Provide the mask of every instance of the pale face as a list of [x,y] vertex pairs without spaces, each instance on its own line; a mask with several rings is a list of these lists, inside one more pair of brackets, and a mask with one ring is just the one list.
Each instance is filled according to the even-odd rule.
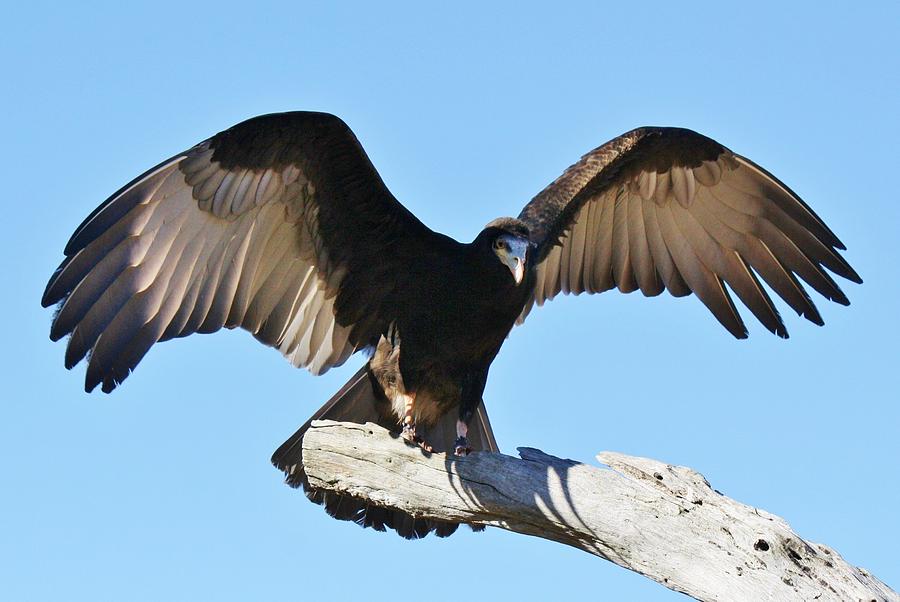
[[515,236],[511,234],[500,234],[494,242],[493,249],[498,258],[510,271],[516,285],[520,284],[524,277],[527,256],[527,252],[529,244],[527,240]]

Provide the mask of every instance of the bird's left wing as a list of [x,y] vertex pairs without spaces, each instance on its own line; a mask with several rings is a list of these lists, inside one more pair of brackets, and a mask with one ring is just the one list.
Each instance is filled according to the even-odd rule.
[[846,305],[850,302],[823,268],[857,283],[862,280],[836,250],[846,248],[824,223],[792,190],[758,165],[699,133],[679,128],[644,127],[628,132],[585,155],[525,206],[519,217],[529,226],[534,244],[537,276],[532,298],[518,321],[522,321],[535,303],[540,305],[560,293],[601,292],[615,287],[626,293],[640,289],[645,296],[656,296],[666,289],[675,297],[695,293],[734,337],[745,338],[748,332],[727,290],[726,283],[771,333],[788,337],[782,319],[756,276],[760,277],[796,311],[818,325],[823,321],[797,276],[827,298]]
[[60,304],[50,332],[54,341],[71,334],[64,361],[70,369],[88,354],[86,391],[100,384],[107,393],[120,383],[156,341],[240,326],[265,344],[278,348],[294,365],[319,373],[346,360],[353,351],[373,343],[394,317],[395,293],[411,258],[421,257],[437,237],[390,194],[350,129],[337,117],[321,113],[296,112],[261,116],[245,121],[156,166],[113,195],[83,222],[65,248],[65,259],[48,282],[42,305]]

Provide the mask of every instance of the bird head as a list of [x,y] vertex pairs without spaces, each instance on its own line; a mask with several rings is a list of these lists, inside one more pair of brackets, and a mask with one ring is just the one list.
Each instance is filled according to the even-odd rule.
[[527,265],[529,248],[532,246],[527,225],[518,219],[510,218],[500,218],[488,223],[482,234],[487,234],[493,252],[502,264],[509,269],[516,286],[520,285],[524,278]]

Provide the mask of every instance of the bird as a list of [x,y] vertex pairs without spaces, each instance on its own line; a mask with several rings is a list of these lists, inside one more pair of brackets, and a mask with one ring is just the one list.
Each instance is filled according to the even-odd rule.
[[786,327],[763,282],[801,316],[820,326],[824,323],[803,282],[829,300],[848,306],[849,300],[828,272],[859,284],[862,280],[840,253],[847,247],[798,195],[765,169],[704,135],[677,127],[638,127],[590,151],[528,202],[517,216],[491,220],[471,242],[460,242],[430,229],[392,195],[348,125],[329,113],[299,111],[262,115],[243,121],[156,165],[113,194],[77,227],[42,297],[43,307],[57,306],[49,336],[54,342],[66,337],[65,366],[70,369],[87,357],[85,390],[110,392],[125,380],[156,342],[239,327],[283,354],[293,365],[320,374],[360,352],[368,359],[349,381],[276,451],[271,461],[333,517],[410,538],[451,535],[459,524],[428,519],[311,487],[302,467],[302,437],[314,419],[379,423],[424,452],[463,456],[475,451],[499,452],[482,398],[490,367],[511,330],[535,308],[561,294],[640,291],[644,296],[695,294],[732,336],[745,339],[749,332],[731,295],[735,295],[769,332],[787,339]]

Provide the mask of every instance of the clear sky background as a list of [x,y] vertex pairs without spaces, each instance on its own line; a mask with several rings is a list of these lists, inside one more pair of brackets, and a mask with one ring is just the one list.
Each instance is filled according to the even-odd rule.
[[472,4],[362,3],[327,9],[302,3],[11,3],[5,5],[0,44],[4,232],[0,240],[3,393],[0,414],[0,600],[182,600],[349,599],[458,601],[467,598],[535,600],[585,595],[593,599],[683,600],[644,578],[576,550],[500,530],[413,542],[333,520],[283,483],[268,457],[364,361],[358,356],[319,379],[297,369],[241,331],[194,337],[156,346],[125,385],[111,395],[82,393],[84,369],[63,370],[64,345],[47,340],[52,311],[39,308],[40,295],[74,227],[110,193],[155,163],[249,116],[301,108],[337,113],[353,128],[393,193],[430,227],[468,241],[493,217],[512,214],[584,152],[637,125],[678,125],[701,131],[766,167],[802,195],[848,245],[846,256],[866,282],[843,286],[853,303],[848,309],[816,297],[827,326],[819,329],[780,306],[793,338],[779,341],[744,312],[752,337],[736,342],[694,297],[644,299],[637,293],[561,298],[534,312],[507,342],[493,367],[485,396],[500,444],[510,454],[522,444],[587,462],[606,449],[692,466],[727,495],[785,517],[802,537],[826,544],[899,589],[900,415],[898,408],[898,246],[900,203],[897,194],[900,5],[894,2],[843,5],[823,3],[685,3]]

